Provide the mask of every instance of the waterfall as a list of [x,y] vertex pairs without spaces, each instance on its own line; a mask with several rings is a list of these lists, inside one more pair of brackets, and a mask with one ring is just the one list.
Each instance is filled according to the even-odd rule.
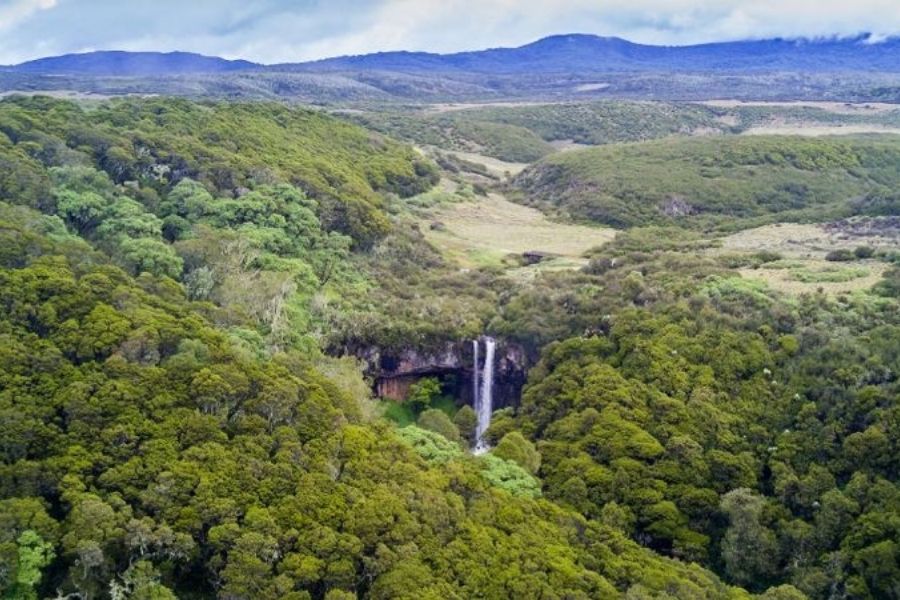
[[477,411],[477,404],[479,401],[479,394],[480,390],[479,385],[479,342],[477,339],[473,341],[473,366],[473,403],[476,407]]
[[494,371],[495,339],[485,336],[485,359],[479,389],[478,364],[477,360],[478,354],[478,341],[475,342],[475,389],[476,393],[475,402],[475,408],[477,416],[476,437],[474,452],[479,455],[485,453],[489,447],[483,436],[490,424],[493,410],[493,400],[492,396]]

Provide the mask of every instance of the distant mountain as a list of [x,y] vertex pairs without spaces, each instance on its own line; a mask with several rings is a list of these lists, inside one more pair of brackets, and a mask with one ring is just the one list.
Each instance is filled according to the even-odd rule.
[[866,34],[850,38],[779,39],[715,43],[689,46],[656,46],[633,43],[619,38],[577,34],[548,37],[517,48],[500,48],[451,54],[437,54],[422,52],[390,52],[332,58],[312,62],[267,65],[182,52],[169,53],[105,51],[38,59],[0,70],[21,75],[40,75],[157,77],[171,75],[232,73],[242,71],[317,74],[351,74],[355,78],[393,74],[405,76],[477,77],[481,85],[486,76],[542,76],[548,74],[578,75],[606,73],[667,73],[671,72],[744,73],[775,72],[832,73],[847,72],[900,73],[900,37],[876,41]]
[[803,39],[780,39],[717,43],[689,46],[656,46],[637,44],[619,38],[573,34],[549,37],[518,48],[503,48],[443,55],[426,53],[392,52],[334,58],[314,62],[270,67],[279,70],[326,71],[461,72],[492,74],[640,71],[862,71],[900,72],[900,38],[891,38],[876,42],[866,35],[849,38]]
[[41,74],[76,74],[96,76],[131,76],[135,77],[203,73],[223,73],[258,68],[258,64],[242,60],[230,60],[183,52],[162,53],[153,52],[97,51],[88,53],[67,55],[38,59],[7,68],[6,70],[18,73]]

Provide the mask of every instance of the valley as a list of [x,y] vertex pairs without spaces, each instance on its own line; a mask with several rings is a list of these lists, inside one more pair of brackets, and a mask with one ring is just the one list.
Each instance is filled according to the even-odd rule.
[[594,36],[566,35],[515,48],[453,54],[390,53],[271,65],[181,53],[88,53],[0,69],[0,90],[25,90],[0,99],[0,597],[13,599],[432,600],[897,600],[900,571],[900,130],[896,40],[757,41],[684,47],[656,47]]

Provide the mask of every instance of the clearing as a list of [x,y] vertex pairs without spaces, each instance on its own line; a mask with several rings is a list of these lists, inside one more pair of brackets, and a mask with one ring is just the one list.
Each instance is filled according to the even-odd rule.
[[816,108],[837,114],[853,115],[891,112],[900,109],[900,105],[896,104],[872,102],[866,103],[850,103],[819,101],[751,101],[729,100],[711,100],[696,103],[709,106],[723,108],[755,107]]
[[743,278],[765,281],[771,288],[790,294],[814,293],[820,290],[831,295],[869,289],[880,281],[889,267],[885,263],[874,260],[839,262],[830,262],[823,259],[827,253],[839,249],[851,250],[860,246],[870,246],[876,248],[898,248],[898,241],[889,229],[881,235],[853,235],[851,227],[838,223],[830,226],[813,224],[779,223],[742,231],[721,239],[723,245],[712,252],[741,252],[752,253],[762,251],[778,252],[784,259],[763,265],[759,268],[747,268],[739,270]]
[[800,260],[796,261],[785,261],[756,269],[740,269],[740,273],[743,278],[763,280],[771,288],[789,294],[815,293],[820,290],[831,295],[867,290],[879,282],[888,268],[887,264],[871,260],[848,263],[835,263],[817,260]]
[[900,134],[900,128],[884,126],[876,124],[858,124],[830,125],[795,123],[789,124],[774,124],[752,127],[743,132],[742,135],[794,135],[816,137],[838,135],[879,134]]
[[864,236],[853,235],[836,227],[829,228],[819,224],[778,223],[741,231],[723,238],[721,251],[736,251],[757,252],[762,250],[777,252],[786,257],[821,259],[830,251],[840,249],[852,250],[857,247],[865,245],[877,248],[897,248],[900,241],[897,237],[889,234]]
[[[500,194],[493,193],[473,201],[440,205],[430,212],[427,221],[423,221],[422,228],[428,240],[449,257],[455,259],[462,267],[470,267],[505,264],[510,255],[521,255],[526,252],[540,252],[554,257],[534,266],[542,268],[575,268],[587,263],[582,257],[586,251],[609,241],[614,237],[615,231],[608,228],[593,227],[554,222],[538,210],[510,202]],[[430,227],[439,222],[437,229]]]

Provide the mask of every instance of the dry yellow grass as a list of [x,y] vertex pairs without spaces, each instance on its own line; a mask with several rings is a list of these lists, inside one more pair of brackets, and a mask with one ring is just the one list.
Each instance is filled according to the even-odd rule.
[[750,107],[754,106],[761,107],[807,107],[816,108],[838,114],[872,114],[890,112],[898,109],[898,105],[894,104],[873,102],[869,103],[856,103],[801,101],[747,101],[723,99],[698,102],[705,105],[723,108],[734,108],[744,106]]
[[[741,276],[748,279],[756,279],[765,281],[769,287],[785,293],[798,295],[804,293],[813,293],[820,289],[827,294],[836,294],[866,290],[871,288],[881,280],[888,266],[883,263],[868,261],[861,265],[867,273],[865,276],[855,278],[848,281],[836,282],[807,282],[797,281],[794,277],[792,269],[769,269],[765,268],[740,270]],[[803,260],[805,270],[816,272],[835,267],[833,263],[814,260]]]
[[485,166],[491,174],[499,177],[514,176],[523,171],[530,164],[508,162],[480,154],[468,152],[452,151],[443,150],[444,153],[454,155],[464,160]]
[[723,238],[721,248],[717,252],[730,252],[739,251],[756,252],[764,250],[777,252],[786,257],[797,258],[823,258],[828,252],[838,249],[852,249],[862,245],[881,247],[896,248],[898,243],[897,238],[879,237],[868,237],[864,238],[848,236],[840,233],[828,231],[820,225],[811,224],[779,223],[742,231]]
[[[474,202],[462,202],[437,208],[423,225],[427,238],[445,254],[467,267],[490,264],[501,264],[508,255],[536,251],[560,256],[560,260],[547,262],[546,267],[571,268],[583,264],[581,257],[587,250],[611,240],[616,233],[611,229],[590,227],[554,222],[538,210],[512,203],[499,194],[491,194]],[[428,225],[436,221],[443,224],[444,230],[431,230]]]
[[[810,224],[780,223],[742,231],[723,238],[721,247],[710,251],[716,253],[751,253],[765,250],[779,253],[787,260],[798,264],[798,268],[775,268],[743,269],[739,272],[746,278],[764,280],[771,288],[790,294],[812,293],[821,288],[825,293],[834,294],[869,289],[881,280],[888,267],[883,263],[875,261],[836,263],[825,261],[824,257],[828,252],[838,249],[853,249],[862,245],[897,248],[896,238],[878,237],[855,237],[836,232],[830,232],[820,225]],[[863,269],[867,272],[864,276],[838,282],[816,281],[806,282],[798,281],[796,276],[799,271],[815,274],[834,269]]]
[[887,127],[876,124],[828,125],[796,123],[773,124],[749,128],[742,135],[794,135],[816,137],[839,135],[878,134],[891,134],[896,135],[900,134],[900,128]]

